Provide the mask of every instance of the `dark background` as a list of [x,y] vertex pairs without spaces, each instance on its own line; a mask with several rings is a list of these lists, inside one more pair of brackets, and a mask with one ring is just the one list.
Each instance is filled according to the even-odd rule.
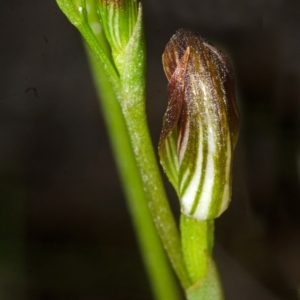
[[[46,299],[103,300],[152,299],[151,294],[111,152],[103,120],[93,86],[80,36],[59,10],[54,0],[35,1],[5,0],[1,2],[0,19],[0,196],[0,300]],[[300,199],[299,195],[300,163],[299,141],[300,117],[300,1],[246,1],[151,0],[143,1],[148,55],[147,82],[147,109],[153,142],[156,146],[167,101],[166,81],[161,65],[161,55],[167,42],[176,29],[183,27],[194,29],[210,40],[230,56],[236,75],[238,102],[242,118],[242,127],[234,164],[234,187],[232,205],[216,222],[216,257],[225,290],[226,300],[281,299],[297,299],[297,287],[300,288]],[[171,188],[166,182],[174,210],[178,212],[178,205]]]

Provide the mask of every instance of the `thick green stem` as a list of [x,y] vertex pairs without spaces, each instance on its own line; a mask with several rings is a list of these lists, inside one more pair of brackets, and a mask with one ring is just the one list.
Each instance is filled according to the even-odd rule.
[[208,257],[210,257],[212,252],[214,235],[214,221],[200,221],[182,214],[181,217],[181,232],[183,251],[184,258],[188,272],[190,276],[193,283],[197,282],[204,277],[207,272],[208,264]]
[[212,253],[214,236],[214,220],[203,221],[197,220],[182,214],[181,217],[181,227],[182,245],[184,258],[187,269],[193,285],[186,290],[188,300],[222,300],[223,298],[222,290],[217,270],[212,257]]
[[115,157],[123,186],[134,225],[147,271],[156,299],[161,300],[173,299],[178,300],[179,296],[178,289],[172,271],[168,262],[147,205],[147,200],[143,189],[143,185],[136,164],[130,141],[121,109],[111,85],[108,81],[103,71],[90,51],[86,50],[89,55],[90,64],[94,77],[95,84],[98,92],[101,106],[106,123]]

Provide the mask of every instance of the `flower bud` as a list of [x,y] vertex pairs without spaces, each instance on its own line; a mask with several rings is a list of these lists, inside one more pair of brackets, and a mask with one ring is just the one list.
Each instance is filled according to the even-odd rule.
[[197,35],[188,30],[180,29],[171,39],[167,45],[163,54],[163,64],[165,73],[169,82],[168,86],[169,102],[163,122],[163,126],[159,144],[159,152],[162,165],[166,173],[177,192],[180,199],[183,213],[199,220],[213,219],[219,216],[228,206],[231,196],[232,166],[233,151],[239,134],[239,116],[235,101],[233,73],[229,61],[226,56],[210,44]]
[[100,18],[101,24],[105,33],[107,39],[112,49],[112,54],[115,62],[118,69],[122,68],[123,60],[123,55],[135,28],[139,13],[141,12],[138,8],[138,0],[98,0],[98,10]]

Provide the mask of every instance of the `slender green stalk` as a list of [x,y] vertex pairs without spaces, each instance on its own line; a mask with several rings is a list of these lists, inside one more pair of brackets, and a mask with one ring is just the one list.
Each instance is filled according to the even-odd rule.
[[103,71],[89,50],[87,50],[95,83],[99,97],[102,110],[105,119],[118,169],[121,176],[122,183],[127,199],[132,218],[148,274],[156,299],[163,300],[170,299],[175,300],[180,299],[177,287],[170,266],[168,262],[147,205],[147,202],[138,170],[136,164],[122,112],[111,86],[104,75]]
[[[179,294],[177,285],[160,240],[147,204],[147,199],[143,189],[143,185],[133,152],[124,117],[116,95],[120,96],[120,93],[116,94],[114,85],[107,80],[107,76],[91,51],[87,47],[87,51],[102,109],[111,141],[112,146],[126,196],[134,225],[147,271],[156,299],[179,299]],[[111,58],[111,54],[109,50],[109,46],[103,34],[103,30],[99,30],[98,16],[96,12],[96,2],[93,0],[86,0],[89,7],[89,11],[87,15],[87,20],[96,38],[107,56]]]
[[143,183],[144,190],[148,200],[148,204],[158,231],[176,273],[183,287],[186,288],[191,284],[183,259],[180,239],[177,227],[166,196],[156,158],[154,152],[147,124],[145,106],[145,69],[144,65],[145,59],[145,52],[143,31],[142,24],[142,11],[140,7],[136,25],[132,35],[133,37],[129,42],[124,55],[125,59],[120,73],[121,85],[121,96],[120,103],[133,148],[137,164]]
[[212,252],[214,236],[214,221],[202,221],[194,219],[182,214],[180,223],[181,227],[181,233],[184,257],[187,268],[192,281],[194,283],[198,281],[206,275],[208,266],[208,257],[211,256]]
[[[143,113],[134,107],[130,106],[126,106],[123,110],[130,135],[131,141],[134,146],[135,155],[140,172],[142,177],[144,189],[148,199],[151,212],[162,240],[176,272],[184,288],[189,287],[191,283],[184,264],[181,248],[181,244],[175,221],[169,207],[164,189],[162,184],[162,180],[157,166],[157,162],[154,154],[145,118]],[[139,118],[139,122],[134,122],[134,117]]]
[[[152,239],[148,234],[149,226],[146,215],[146,208],[150,211],[160,237],[170,259],[174,269],[182,285],[185,289],[190,286],[191,282],[184,264],[179,233],[166,196],[159,171],[147,125],[145,107],[145,52],[142,19],[142,9],[140,4],[136,17],[135,25],[127,43],[116,56],[114,45],[110,44],[112,53],[105,53],[103,39],[99,39],[93,30],[90,21],[90,12],[86,8],[86,3],[96,3],[96,1],[76,0],[57,0],[60,7],[72,23],[81,33],[94,56],[91,63],[97,82],[98,91],[102,96],[102,104],[111,137],[124,186],[131,204],[135,223],[141,238],[142,246],[147,253],[151,244],[158,244],[154,240],[154,231]],[[103,1],[98,7],[99,11],[110,16],[108,20],[113,22],[110,27],[101,26],[106,37],[122,34],[119,21],[127,23],[122,14],[123,5],[131,4],[130,2],[114,1],[110,2]],[[164,261],[161,257],[158,269],[160,273],[158,280],[166,276],[162,274],[160,264]],[[163,299],[175,299],[174,296],[167,296]],[[137,186],[144,189],[137,192]],[[101,22],[106,22],[102,14]],[[94,68],[97,60],[99,66]],[[111,109],[110,105],[115,105]]]
[[223,293],[216,267],[212,257],[212,252],[214,240],[214,220],[200,221],[182,214],[181,217],[181,231],[183,252],[186,266],[192,281],[192,286],[185,290],[186,292],[188,300],[223,300]]

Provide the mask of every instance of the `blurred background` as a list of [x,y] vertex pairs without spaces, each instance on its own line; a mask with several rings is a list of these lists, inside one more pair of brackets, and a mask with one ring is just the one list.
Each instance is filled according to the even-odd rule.
[[[7,300],[106,300],[153,299],[151,293],[118,177],[80,36],[59,10],[54,0],[34,1],[3,0],[0,14],[1,34],[0,63],[0,291],[0,299]],[[167,82],[161,66],[161,56],[167,42],[177,29],[184,27],[196,30],[229,55],[236,75],[238,103],[242,118],[242,128],[234,162],[234,185],[232,205],[216,222],[216,243],[215,252],[225,291],[226,300],[247,300],[298,299],[297,291],[300,287],[300,92],[299,84],[300,74],[300,1],[276,0],[264,3],[260,1],[218,0],[152,0],[143,1],[148,60],[147,77],[147,110],[153,142],[157,145],[167,100],[166,87]],[[174,210],[178,215],[178,203],[170,184],[165,181]]]

